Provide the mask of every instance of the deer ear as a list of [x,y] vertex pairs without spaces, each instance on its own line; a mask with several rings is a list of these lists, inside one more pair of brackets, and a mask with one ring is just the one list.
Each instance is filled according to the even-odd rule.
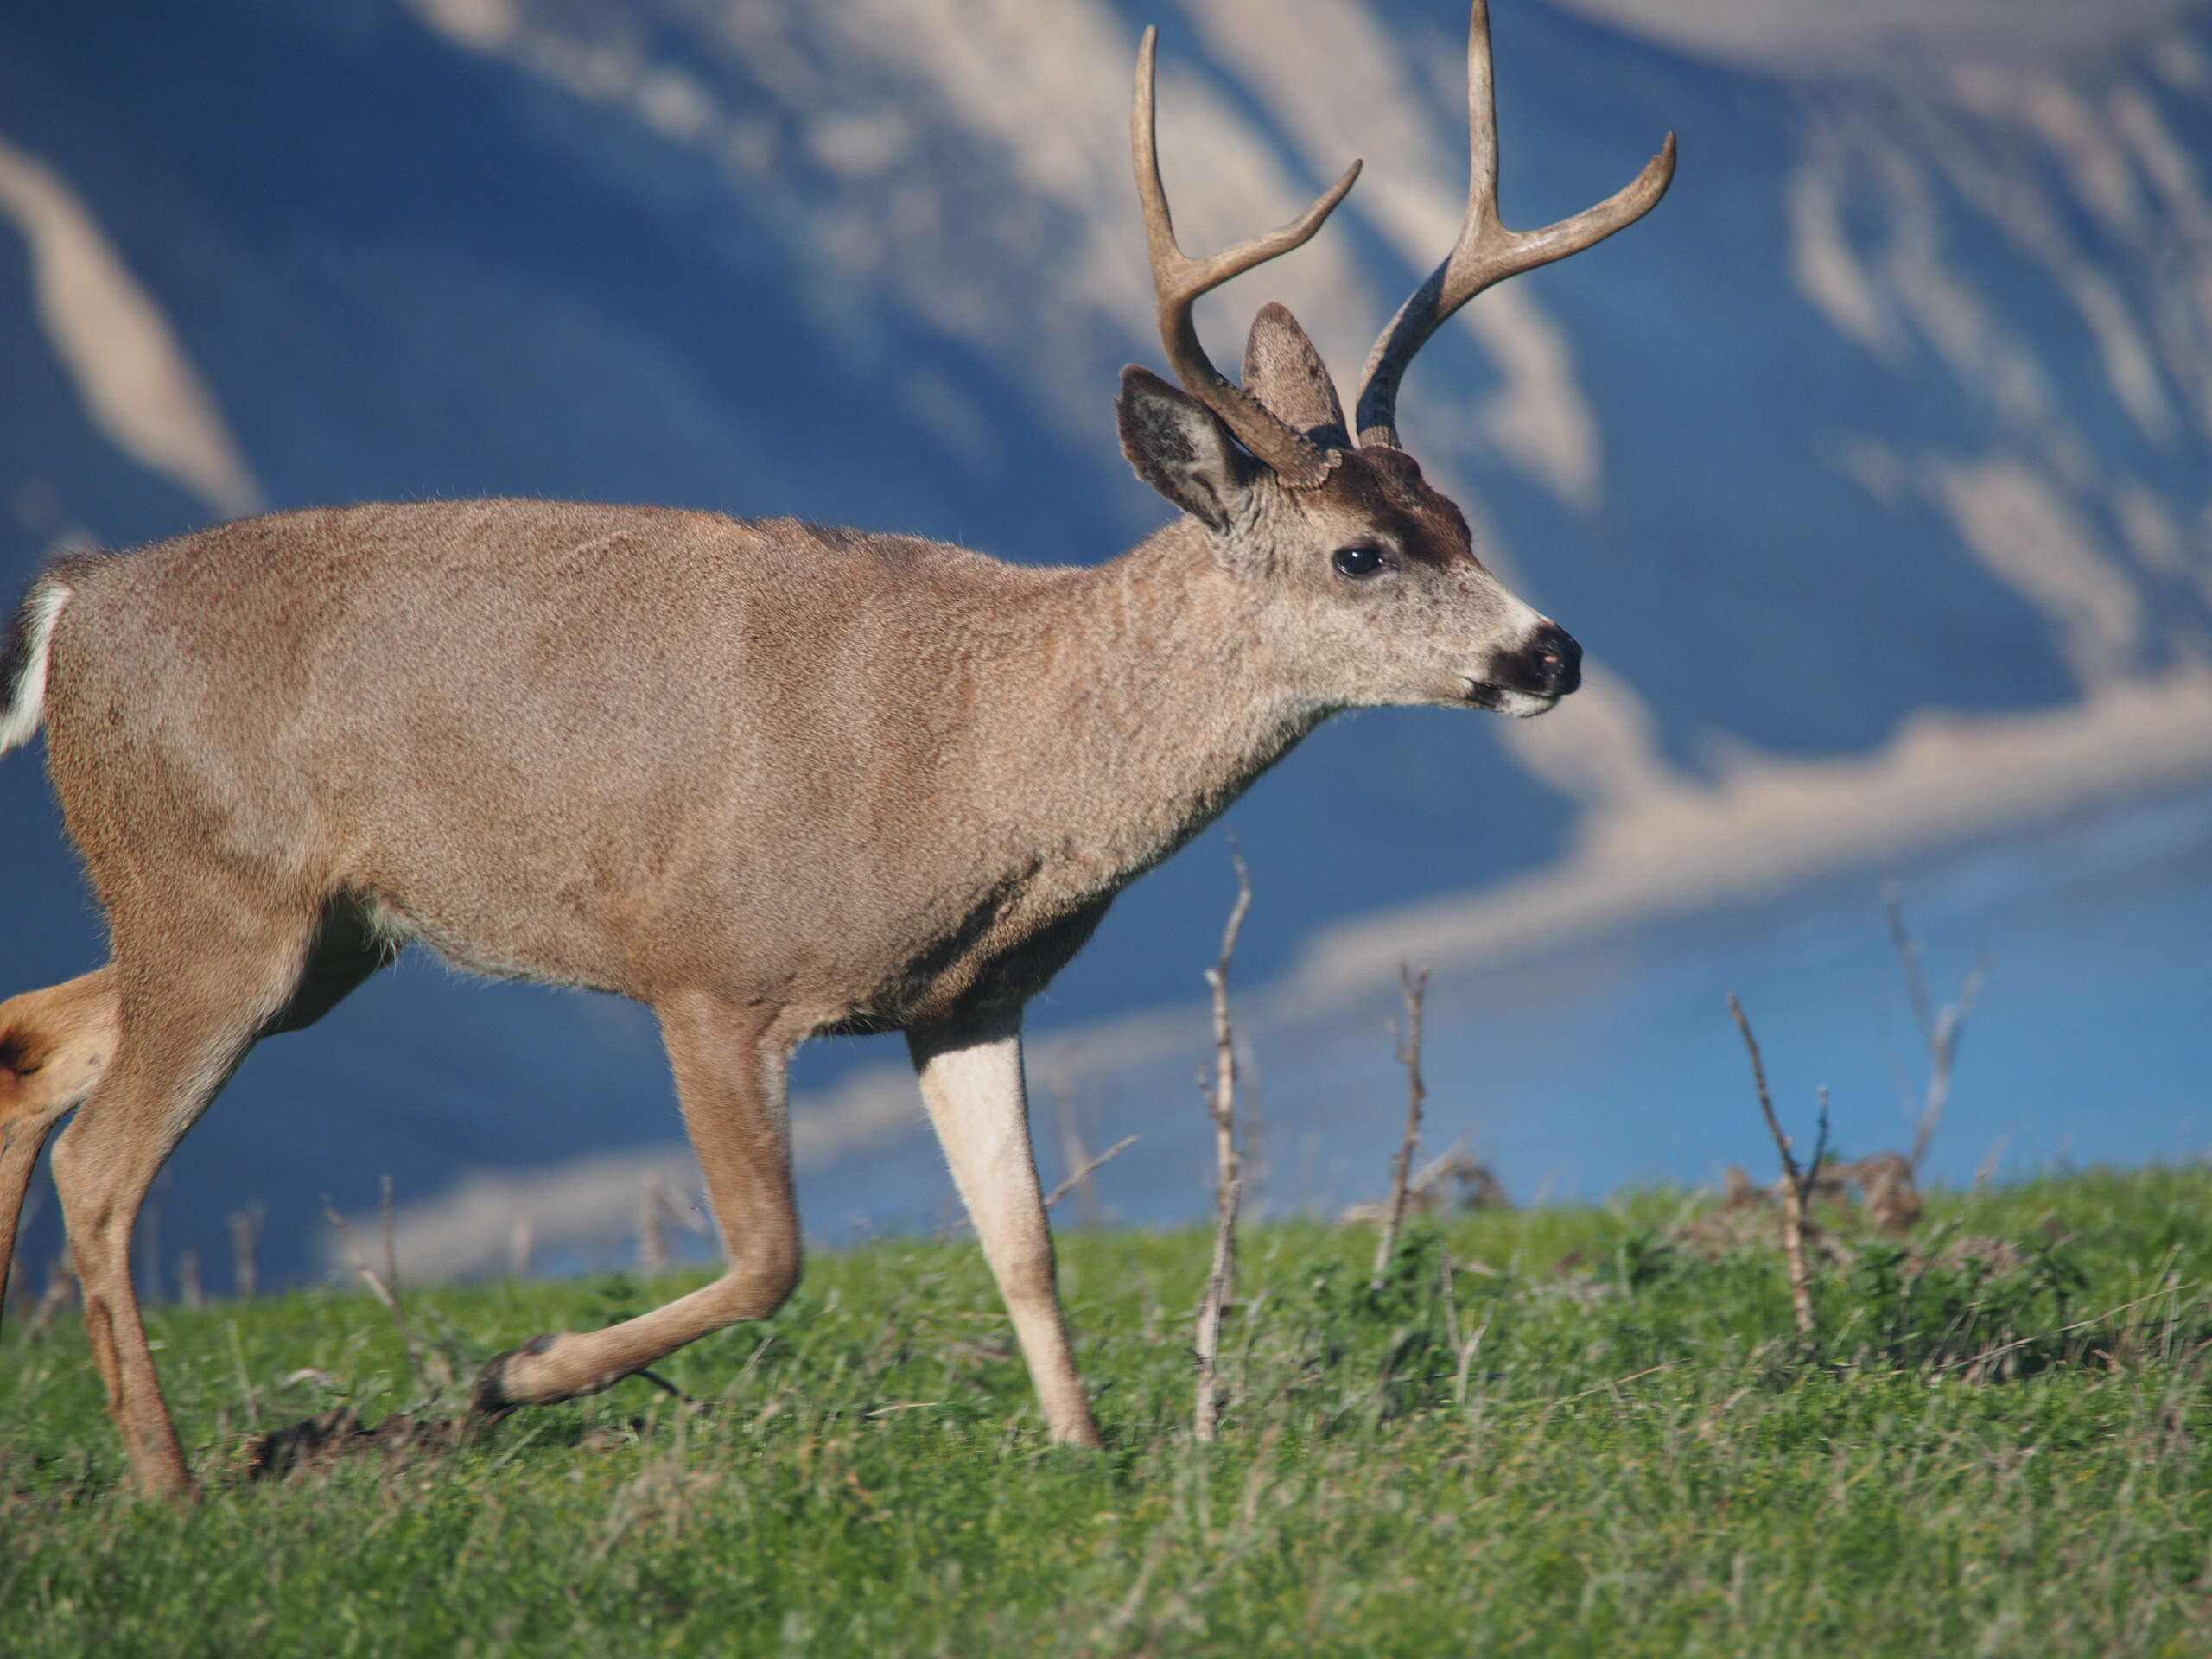
[[1260,466],[1236,445],[1224,424],[1204,405],[1143,367],[1125,367],[1116,410],[1122,448],[1140,478],[1176,506],[1218,531],[1227,530],[1236,517]]
[[1351,447],[1338,394],[1320,355],[1291,312],[1281,303],[1270,302],[1257,313],[1249,335],[1243,361],[1243,383],[1280,421],[1302,432],[1324,448]]

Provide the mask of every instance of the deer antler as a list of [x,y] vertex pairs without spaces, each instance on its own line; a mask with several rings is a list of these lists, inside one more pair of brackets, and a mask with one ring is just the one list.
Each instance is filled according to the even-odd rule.
[[1394,410],[1400,378],[1412,358],[1440,325],[1476,294],[1507,277],[1584,250],[1642,217],[1661,199],[1671,181],[1675,164],[1675,138],[1669,132],[1661,150],[1630,183],[1604,201],[1567,219],[1533,232],[1515,232],[1502,225],[1497,208],[1498,162],[1487,0],[1473,0],[1468,49],[1471,178],[1466,212],[1459,238],[1448,257],[1402,306],[1381,336],[1369,358],[1356,406],[1359,444],[1399,448]]
[[1158,163],[1154,102],[1156,29],[1147,27],[1141,39],[1135,77],[1132,131],[1135,179],[1145,219],[1161,337],[1169,361],[1185,390],[1219,416],[1243,445],[1293,488],[1310,488],[1327,477],[1335,457],[1272,414],[1249,392],[1227,380],[1208,359],[1195,330],[1192,312],[1197,299],[1217,286],[1308,241],[1350,189],[1362,166],[1356,160],[1334,186],[1294,221],[1198,261],[1185,254],[1176,240]]

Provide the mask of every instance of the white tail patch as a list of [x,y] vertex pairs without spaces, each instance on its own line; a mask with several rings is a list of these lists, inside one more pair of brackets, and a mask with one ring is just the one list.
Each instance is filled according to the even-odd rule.
[[73,590],[56,581],[35,585],[17,620],[24,653],[12,684],[0,688],[0,755],[26,744],[41,724],[53,632],[60,613],[73,596]]

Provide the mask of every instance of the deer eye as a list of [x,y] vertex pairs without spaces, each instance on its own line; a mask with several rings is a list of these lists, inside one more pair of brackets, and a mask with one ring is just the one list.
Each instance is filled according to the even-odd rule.
[[1338,573],[1348,578],[1363,579],[1371,576],[1382,569],[1384,562],[1381,550],[1371,544],[1359,543],[1339,548],[1332,555],[1332,566]]

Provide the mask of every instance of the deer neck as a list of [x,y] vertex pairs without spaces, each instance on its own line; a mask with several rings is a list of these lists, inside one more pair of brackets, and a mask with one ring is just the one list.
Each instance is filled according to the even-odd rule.
[[1065,849],[1102,890],[1116,887],[1158,863],[1211,823],[1325,715],[1326,708],[1287,684],[1274,651],[1254,625],[1255,596],[1223,569],[1194,525],[1174,524],[1120,559],[1069,575],[1065,606],[1039,644],[1045,654],[1031,708],[1039,722],[1031,753],[1051,787],[1038,844]]

